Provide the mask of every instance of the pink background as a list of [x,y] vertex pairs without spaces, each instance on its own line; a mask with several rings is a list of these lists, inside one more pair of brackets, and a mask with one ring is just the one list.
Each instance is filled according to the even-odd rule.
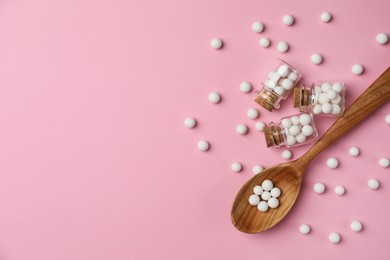
[[[230,222],[230,207],[236,193],[243,183],[252,176],[251,168],[257,163],[268,167],[283,161],[280,150],[266,149],[262,134],[254,131],[255,122],[246,117],[247,108],[258,106],[253,102],[254,93],[244,94],[239,91],[239,84],[247,79],[257,88],[262,78],[277,57],[283,58],[302,72],[306,83],[318,80],[343,81],[348,85],[348,105],[390,64],[390,44],[382,46],[375,42],[376,33],[390,32],[390,1],[274,1],[244,0],[224,1],[74,0],[61,1],[43,0],[4,0],[0,5],[0,260],[30,259],[44,260],[105,259],[352,259],[389,259],[390,169],[379,168],[379,157],[390,157],[389,127],[384,122],[385,115],[390,112],[390,103],[386,104],[360,126],[316,159],[307,172],[299,199],[285,221],[267,232],[251,235],[238,232]],[[271,113],[261,110],[261,120],[266,122],[295,113],[290,99],[283,103],[281,110]],[[220,91],[224,100],[218,106],[208,102],[207,97],[210,91]],[[364,231],[359,233],[350,232],[349,223],[356,218],[364,222]],[[341,166],[334,171],[324,165],[328,156],[338,156]],[[284,55],[276,52],[276,43],[282,39],[290,43],[290,51]],[[199,139],[208,139],[212,147],[206,154],[198,151],[196,145]],[[261,19],[267,28],[260,36],[251,30],[252,22]],[[320,67],[310,63],[310,55],[315,52],[323,53],[325,61]],[[239,122],[250,125],[250,133],[246,136],[236,135],[235,128]],[[285,27],[280,20],[287,12],[296,16],[296,25]],[[186,129],[182,123],[187,116],[196,117],[199,124],[195,129]],[[316,195],[311,186],[319,180],[327,185],[326,194]],[[334,119],[321,117],[317,124],[321,134],[331,125]],[[327,237],[332,230],[340,233],[343,241],[337,245],[330,244]],[[215,36],[224,40],[224,48],[218,51],[210,48],[210,41]],[[383,186],[377,191],[368,190],[367,184],[369,178],[378,178]],[[364,64],[366,71],[362,76],[352,75],[351,66],[356,63]],[[330,11],[335,18],[328,25],[318,19],[322,11]],[[262,49],[257,42],[263,36],[269,37],[273,43],[269,49]],[[230,170],[230,163],[240,161],[245,169],[238,175]],[[312,233],[305,237],[298,230],[301,223],[311,224]],[[361,147],[361,157],[353,158],[347,154],[350,146]],[[340,198],[332,191],[336,185],[344,185],[348,192]],[[295,159],[311,146],[293,149]]]

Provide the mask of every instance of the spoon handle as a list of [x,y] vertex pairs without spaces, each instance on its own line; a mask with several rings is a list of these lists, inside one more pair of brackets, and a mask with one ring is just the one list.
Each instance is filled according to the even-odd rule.
[[314,158],[344,134],[346,133],[354,127],[383,104],[390,99],[390,67],[370,85],[354,102],[350,107],[323,135],[299,160],[300,165],[304,170]]

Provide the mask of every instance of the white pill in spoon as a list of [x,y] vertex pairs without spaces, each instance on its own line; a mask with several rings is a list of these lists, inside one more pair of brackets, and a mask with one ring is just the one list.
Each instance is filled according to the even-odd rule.
[[260,202],[260,197],[257,195],[253,194],[249,197],[248,201],[250,205],[257,206]]

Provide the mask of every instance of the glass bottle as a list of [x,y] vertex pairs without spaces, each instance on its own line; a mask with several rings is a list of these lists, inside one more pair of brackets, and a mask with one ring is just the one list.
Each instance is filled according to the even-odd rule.
[[262,82],[262,89],[255,92],[258,95],[254,101],[269,111],[280,108],[280,102],[287,97],[299,81],[301,78],[301,74],[297,70],[287,63],[278,58],[276,66],[267,74],[267,79]]
[[345,95],[346,91],[344,83],[337,82],[333,83],[324,81],[319,81],[314,83],[308,87],[303,86],[295,87],[293,92],[294,107],[298,108],[302,112],[311,112],[316,115],[335,116],[340,116],[344,113],[345,109]]
[[282,118],[279,123],[271,122],[264,127],[264,133],[267,147],[279,148],[280,146],[293,147],[305,144],[311,143],[318,138],[318,133],[315,126],[312,113],[304,113],[295,115]]

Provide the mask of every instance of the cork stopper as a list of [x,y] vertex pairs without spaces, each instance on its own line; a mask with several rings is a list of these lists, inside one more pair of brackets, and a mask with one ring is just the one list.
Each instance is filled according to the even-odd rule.
[[270,90],[265,88],[264,87],[261,91],[257,92],[258,95],[254,101],[263,107],[267,110],[271,112],[272,112],[273,109],[278,107],[278,104],[280,100],[280,98],[277,94]]
[[272,146],[276,148],[277,148],[284,142],[284,138],[282,132],[282,131],[279,127],[272,123],[271,122],[270,126],[266,126],[264,129],[264,133],[267,147],[271,147]]
[[293,91],[293,104],[294,108],[300,108],[301,113],[302,112],[305,111],[306,108],[309,104],[310,106],[310,90],[303,87],[295,87]]
[[295,87],[293,91],[293,106],[294,108],[302,106],[301,105],[301,98],[302,88],[300,87]]

